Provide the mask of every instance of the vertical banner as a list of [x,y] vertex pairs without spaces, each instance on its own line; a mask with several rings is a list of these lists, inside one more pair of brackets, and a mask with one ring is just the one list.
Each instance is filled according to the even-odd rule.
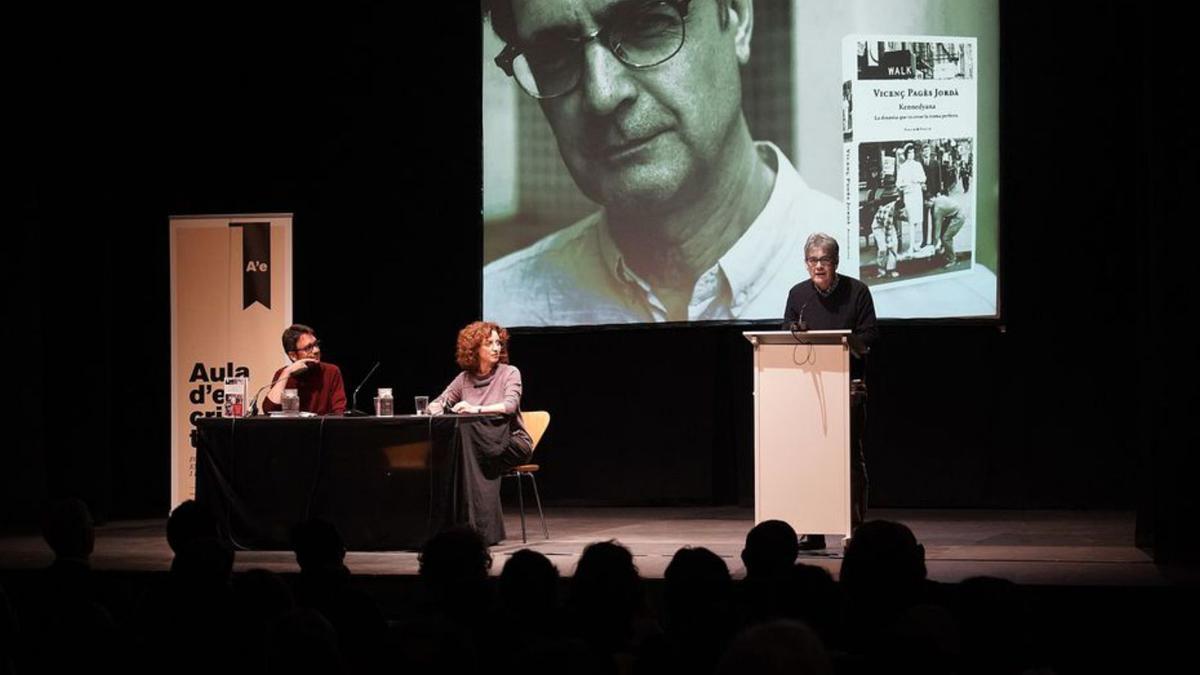
[[195,420],[203,416],[224,416],[224,385],[227,378],[245,378],[245,397],[254,396],[284,361],[280,339],[283,330],[292,323],[292,214],[252,214],[244,215],[180,216],[170,217],[171,295],[171,419],[171,508],[195,495]]

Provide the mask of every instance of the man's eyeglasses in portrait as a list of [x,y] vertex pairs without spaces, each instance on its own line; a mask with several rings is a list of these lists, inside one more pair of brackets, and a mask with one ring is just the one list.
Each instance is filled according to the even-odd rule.
[[538,99],[554,98],[570,92],[579,84],[584,66],[584,47],[593,40],[600,41],[622,64],[635,69],[645,69],[659,65],[675,56],[683,46],[685,35],[685,21],[690,0],[659,0],[618,5],[614,14],[599,31],[581,37],[540,39],[522,46],[508,45],[495,59],[495,63],[509,76],[515,78],[524,91]]

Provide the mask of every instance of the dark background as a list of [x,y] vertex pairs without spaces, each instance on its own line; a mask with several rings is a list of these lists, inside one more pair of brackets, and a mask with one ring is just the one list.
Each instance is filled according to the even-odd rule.
[[[9,101],[16,193],[6,257],[8,366],[15,366],[14,432],[0,455],[1,525],[10,530],[32,522],[46,496],[82,494],[101,518],[163,517],[169,508],[169,214],[294,212],[295,320],[318,328],[325,358],[340,365],[351,387],[378,358],[384,363],[370,386],[392,385],[399,397],[438,392],[454,373],[454,333],[480,313],[481,236],[478,6],[450,2],[270,8],[206,4],[187,9],[89,9],[16,17],[15,89]],[[1145,3],[1048,3],[1033,10],[1002,3],[1002,319],[998,322],[887,322],[870,365],[869,461],[872,507],[1144,508],[1161,535],[1184,525],[1162,514],[1198,514],[1184,484],[1194,448],[1190,295],[1195,294],[1196,226],[1184,206],[1195,187],[1195,126],[1183,102],[1193,61],[1181,20]],[[525,376],[525,409],[549,409],[555,418],[541,448],[543,495],[550,504],[750,504],[752,497],[751,353],[738,325],[517,333],[509,350]]]

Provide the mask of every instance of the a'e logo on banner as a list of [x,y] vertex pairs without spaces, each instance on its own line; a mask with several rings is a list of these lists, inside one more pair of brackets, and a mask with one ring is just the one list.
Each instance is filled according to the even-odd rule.
[[230,223],[230,227],[241,228],[243,235],[243,309],[249,308],[256,301],[270,310],[271,304],[271,291],[269,270],[270,254],[270,223],[266,222],[248,223]]

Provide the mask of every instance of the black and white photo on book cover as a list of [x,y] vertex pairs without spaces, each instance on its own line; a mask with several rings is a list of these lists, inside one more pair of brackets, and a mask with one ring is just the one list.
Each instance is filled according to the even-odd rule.
[[973,195],[970,182],[973,157],[973,140],[969,138],[912,138],[858,144],[858,230],[860,246],[860,278],[868,284],[874,284],[966,270],[971,267],[975,224]]
[[973,41],[931,38],[927,41],[922,41],[891,40],[859,40],[856,45],[857,80],[927,79],[925,80],[974,79],[975,52]]

